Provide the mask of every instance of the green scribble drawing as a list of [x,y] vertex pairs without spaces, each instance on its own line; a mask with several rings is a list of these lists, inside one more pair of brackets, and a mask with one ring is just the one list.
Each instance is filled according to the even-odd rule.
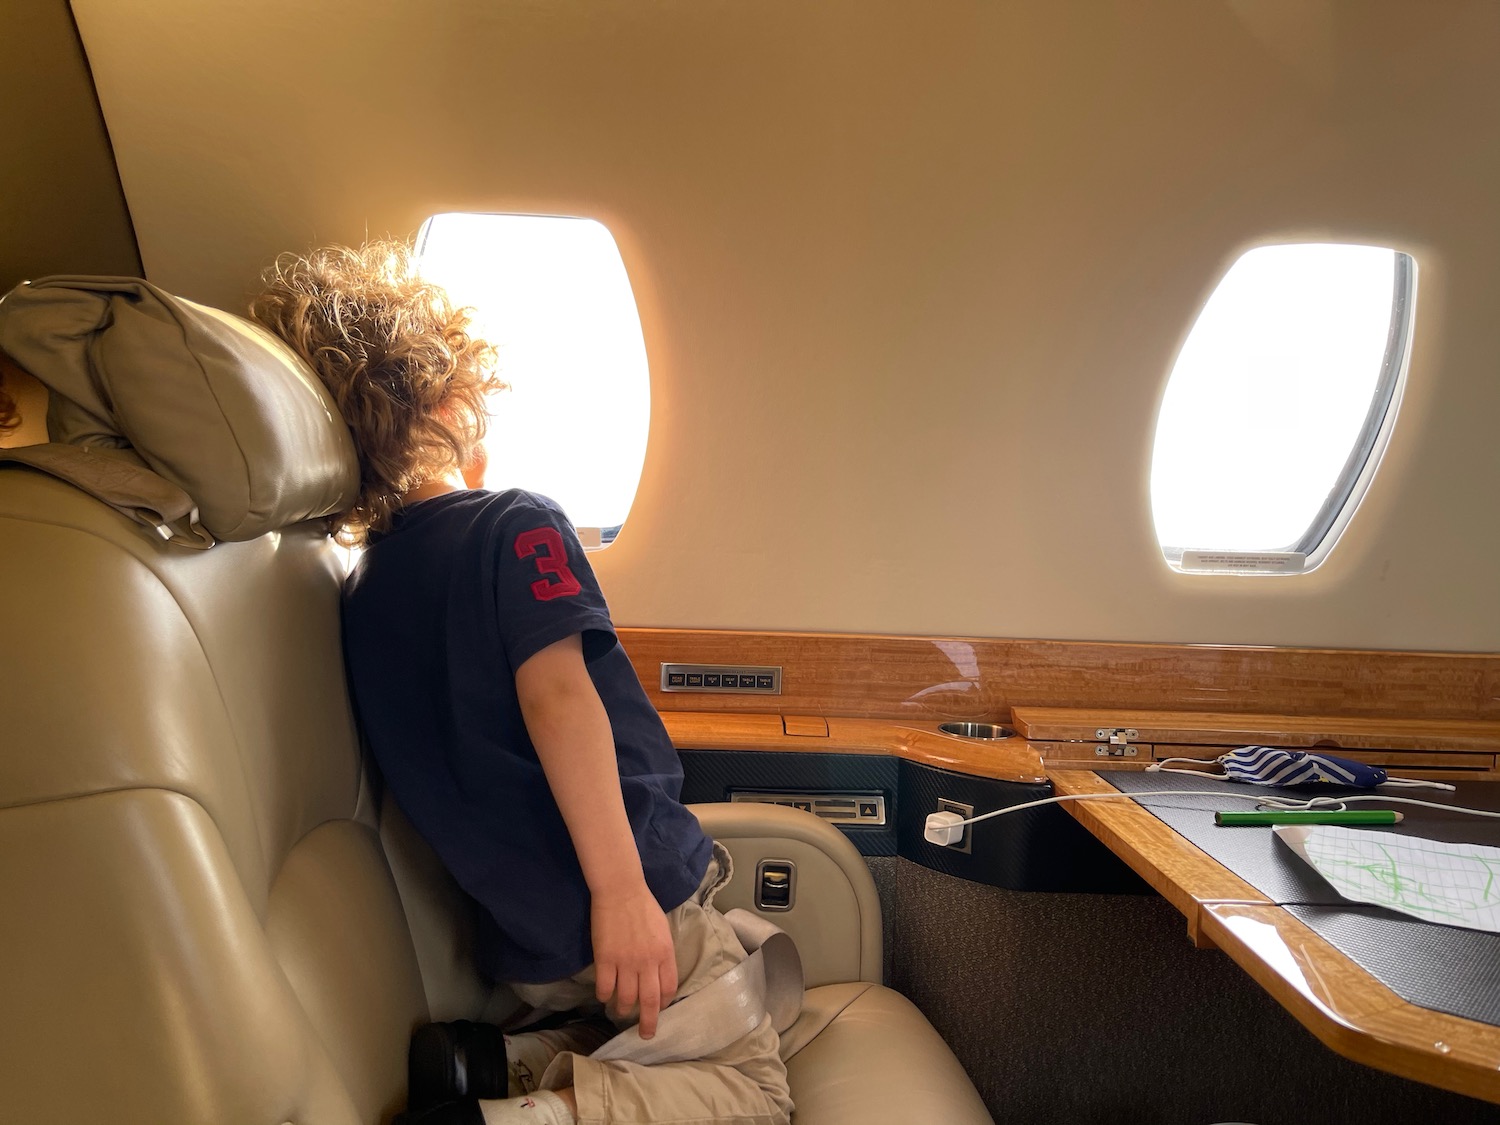
[[1305,836],[1282,837],[1344,897],[1360,902],[1386,907],[1429,921],[1500,932],[1500,888],[1495,877],[1500,868],[1500,849],[1470,844],[1449,844],[1413,837],[1321,825],[1307,830]]

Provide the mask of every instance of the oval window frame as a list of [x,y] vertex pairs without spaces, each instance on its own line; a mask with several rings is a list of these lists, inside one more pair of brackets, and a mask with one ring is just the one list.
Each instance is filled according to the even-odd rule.
[[[593,216],[540,212],[506,211],[442,211],[429,216],[421,225],[415,240],[415,254],[419,273],[422,269],[422,259],[437,227],[445,220],[521,219],[530,222],[551,222],[576,224],[599,229],[608,241],[624,282],[624,292],[629,301],[630,318],[634,329],[632,344],[638,343],[642,428],[632,444],[638,447],[639,459],[633,453],[619,480],[627,476],[634,482],[619,522],[606,526],[577,524],[576,529],[585,550],[592,552],[606,549],[613,543],[634,510],[644,472],[654,414],[650,357],[634,285],[614,231],[603,221]],[[482,302],[464,300],[462,293],[454,295],[457,303],[475,305],[481,325],[486,317]],[[573,519],[570,496],[552,496]],[[501,349],[501,377],[506,378],[504,366],[506,340],[498,337],[493,340]],[[563,428],[554,427],[550,432],[563,432]],[[494,432],[485,438],[488,446]]]
[[[1285,546],[1258,551],[1185,547],[1163,543],[1154,530],[1164,561],[1174,572],[1191,575],[1214,574],[1292,574],[1309,572],[1325,562],[1364,497],[1388,445],[1408,376],[1415,323],[1418,265],[1412,253],[1388,246],[1375,246],[1394,255],[1391,309],[1381,366],[1362,425],[1327,495],[1301,535]],[[1369,244],[1276,242],[1255,244],[1237,255],[1199,307],[1164,385],[1153,432],[1153,470],[1164,405],[1181,356],[1214,296],[1247,255],[1271,246],[1360,245]],[[1148,506],[1155,522],[1155,499],[1148,495]]]

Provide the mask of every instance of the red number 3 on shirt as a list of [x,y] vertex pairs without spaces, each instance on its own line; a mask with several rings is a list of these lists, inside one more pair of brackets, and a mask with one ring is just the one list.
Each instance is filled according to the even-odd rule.
[[522,533],[516,538],[515,549],[518,558],[534,557],[537,569],[544,577],[532,583],[530,588],[536,600],[547,601],[560,597],[576,595],[582,591],[581,584],[566,563],[566,547],[560,533],[552,527],[540,527]]

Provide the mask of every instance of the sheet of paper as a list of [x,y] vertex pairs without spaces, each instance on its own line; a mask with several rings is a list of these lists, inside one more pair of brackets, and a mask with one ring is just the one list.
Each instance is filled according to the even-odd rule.
[[1275,827],[1277,836],[1325,878],[1343,896],[1354,901],[1385,907],[1431,922],[1500,933],[1500,848],[1440,842],[1402,835],[1332,826],[1298,826]]

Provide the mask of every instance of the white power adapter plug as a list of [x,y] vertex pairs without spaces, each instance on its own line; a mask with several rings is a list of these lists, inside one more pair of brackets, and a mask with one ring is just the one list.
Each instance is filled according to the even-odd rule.
[[952,846],[961,844],[964,836],[964,817],[957,812],[944,810],[930,814],[925,818],[924,839],[929,842],[941,846]]

